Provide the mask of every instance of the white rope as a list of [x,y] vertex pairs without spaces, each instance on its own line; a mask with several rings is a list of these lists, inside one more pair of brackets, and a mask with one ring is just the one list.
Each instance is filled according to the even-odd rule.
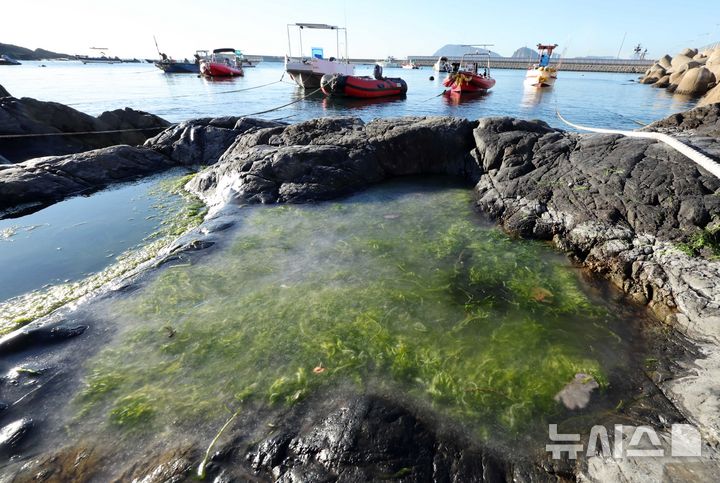
[[583,130],[597,133],[610,134],[618,134],[634,138],[654,139],[663,142],[690,159],[716,177],[720,179],[720,164],[706,155],[701,153],[693,148],[666,134],[654,132],[645,132],[618,130],[614,129],[594,128],[580,125],[572,123],[567,120],[556,110],[556,113],[559,119],[566,124],[579,130]]

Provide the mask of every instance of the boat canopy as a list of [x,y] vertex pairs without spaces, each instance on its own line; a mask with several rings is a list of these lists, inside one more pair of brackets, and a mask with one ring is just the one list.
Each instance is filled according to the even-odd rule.
[[321,29],[336,30],[340,30],[341,28],[334,26],[326,24],[308,23],[297,23],[293,24],[287,24],[290,25],[296,26],[302,29],[304,28],[313,29]]
[[220,48],[219,49],[215,49],[214,48],[213,53],[236,53],[236,50],[233,48]]

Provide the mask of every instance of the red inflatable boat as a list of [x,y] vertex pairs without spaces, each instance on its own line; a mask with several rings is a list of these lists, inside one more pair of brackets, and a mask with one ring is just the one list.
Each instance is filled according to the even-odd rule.
[[[448,73],[447,78],[443,81],[443,85],[450,88],[452,92],[462,93],[463,92],[478,92],[487,91],[495,85],[496,81],[490,75],[489,54],[465,54],[461,63],[452,63],[453,70]],[[482,72],[480,72],[480,63],[484,57],[487,63]]]
[[331,96],[336,96],[358,98],[375,98],[406,95],[407,89],[407,84],[402,78],[386,78],[382,77],[382,69],[376,68],[375,77],[363,76],[351,76],[340,74],[328,74],[323,76],[321,80],[321,88],[324,94]]
[[233,49],[215,49],[210,57],[203,59],[200,63],[200,72],[203,76],[214,77],[227,77],[244,76],[244,72],[242,68],[242,57]]

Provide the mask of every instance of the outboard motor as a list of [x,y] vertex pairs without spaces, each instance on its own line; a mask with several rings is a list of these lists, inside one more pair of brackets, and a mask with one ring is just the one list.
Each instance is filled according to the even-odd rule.
[[373,73],[374,79],[378,80],[382,80],[383,78],[383,68],[379,64],[375,64],[374,70]]

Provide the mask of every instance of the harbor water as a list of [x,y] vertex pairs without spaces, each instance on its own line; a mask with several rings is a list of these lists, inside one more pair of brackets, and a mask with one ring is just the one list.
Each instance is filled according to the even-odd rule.
[[[674,96],[663,89],[653,89],[637,83],[635,74],[579,72],[560,72],[555,86],[547,91],[524,87],[525,70],[492,70],[491,74],[498,82],[487,94],[459,98],[441,94],[444,75],[427,68],[415,70],[388,68],[383,74],[388,77],[402,77],[409,84],[406,98],[370,100],[327,99],[320,91],[302,100],[309,93],[296,86],[284,72],[283,63],[261,62],[257,67],[245,69],[245,78],[205,79],[193,74],[165,74],[151,64],[82,64],[74,61],[58,62],[30,62],[0,71],[0,82],[12,95],[68,104],[81,111],[95,115],[107,110],[129,107],[150,112],[173,122],[200,117],[235,116],[248,115],[298,101],[284,108],[257,116],[269,119],[282,119],[293,122],[324,116],[356,116],[365,120],[401,116],[449,115],[474,119],[491,116],[511,116],[528,119],[540,119],[555,127],[566,127],[556,118],[556,109],[573,122],[607,128],[635,129],[639,126],[692,107],[693,99]],[[360,65],[355,68],[356,75],[372,75],[372,65]]]

